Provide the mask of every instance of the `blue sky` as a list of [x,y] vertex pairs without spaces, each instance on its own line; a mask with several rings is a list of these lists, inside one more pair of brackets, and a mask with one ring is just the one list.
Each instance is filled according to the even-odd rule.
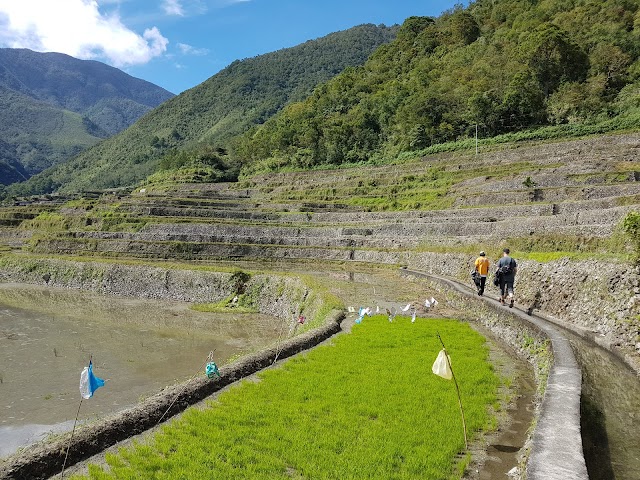
[[0,47],[27,48],[38,51],[54,51],[68,54],[78,58],[98,60],[117,67],[136,77],[142,78],[165,88],[174,93],[179,93],[202,82],[235,60],[246,58],[293,46],[309,40],[365,23],[392,25],[403,22],[409,16],[437,16],[461,1],[445,0],[379,0],[375,1],[353,0],[123,0],[0,0]]

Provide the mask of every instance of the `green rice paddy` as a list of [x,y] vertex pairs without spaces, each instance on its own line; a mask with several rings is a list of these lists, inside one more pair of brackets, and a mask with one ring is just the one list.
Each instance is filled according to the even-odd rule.
[[466,454],[460,412],[454,384],[433,374],[430,369],[441,347],[436,335],[438,331],[446,345],[460,387],[469,435],[490,427],[494,421],[490,410],[496,403],[499,380],[488,360],[488,351],[483,338],[466,324],[455,320],[418,319],[413,324],[408,317],[396,317],[393,323],[380,315],[366,318],[348,334],[340,335],[324,345],[287,361],[281,367],[260,372],[258,381],[244,381],[222,393],[203,410],[191,409],[150,439],[106,456],[107,467],[89,466],[89,478],[96,479],[402,479],[456,479],[461,477],[470,456]]

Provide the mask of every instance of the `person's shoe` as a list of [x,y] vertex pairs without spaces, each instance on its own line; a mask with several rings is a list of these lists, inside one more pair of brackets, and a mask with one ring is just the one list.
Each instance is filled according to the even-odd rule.
[[509,308],[513,308],[514,304],[514,302],[513,297],[510,301],[509,306]]
[[501,305],[505,305],[505,302],[503,298],[500,298],[500,303]]

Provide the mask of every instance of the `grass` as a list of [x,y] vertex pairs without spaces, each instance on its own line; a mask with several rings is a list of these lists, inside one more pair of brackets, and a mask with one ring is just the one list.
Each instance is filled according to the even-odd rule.
[[201,312],[216,313],[258,313],[256,308],[237,305],[230,305],[226,299],[220,302],[214,303],[199,303],[191,305],[190,308],[195,311]]
[[423,162],[406,162],[399,168],[392,171],[380,171],[376,177],[368,170],[361,168],[360,172],[355,171],[343,178],[336,177],[331,185],[323,184],[315,185],[311,182],[303,182],[283,187],[280,193],[272,195],[272,201],[286,203],[297,202],[338,203],[362,208],[371,211],[436,210],[452,208],[456,200],[455,196],[449,194],[451,187],[461,182],[479,177],[490,177],[494,179],[506,178],[535,170],[555,168],[561,164],[535,165],[529,162],[515,162],[508,165],[487,165],[458,169],[454,166],[444,163],[424,169]]
[[594,259],[612,261],[628,262],[632,260],[631,238],[617,227],[609,237],[590,237],[549,233],[507,238],[488,246],[480,243],[469,243],[457,245],[434,245],[424,242],[414,249],[418,252],[457,253],[476,255],[481,250],[485,250],[490,258],[500,258],[503,247],[510,247],[513,258],[531,260],[543,263],[555,261],[564,258],[577,261]]
[[[624,115],[593,123],[554,125],[516,132],[503,134],[488,138],[480,139],[478,143],[483,149],[500,145],[534,142],[553,142],[598,135],[630,132],[637,131],[640,118],[640,111],[636,110]],[[475,139],[469,138],[463,140],[439,144],[417,151],[400,153],[399,158],[403,159],[431,155],[438,153],[471,150],[475,147]]]
[[[634,109],[628,113],[606,120],[602,120],[591,123],[552,125],[479,139],[478,144],[483,153],[501,148],[515,147],[540,143],[548,143],[607,134],[619,134],[638,131],[638,126],[640,122],[640,110]],[[345,162],[339,165],[323,164],[316,165],[308,170],[348,169],[386,165],[403,162],[409,160],[443,153],[458,152],[472,152],[476,146],[475,138],[465,138],[459,140],[437,144],[420,150],[397,152],[392,147],[388,152],[380,151],[372,153],[369,160],[356,163]],[[295,172],[304,170],[267,159],[241,172],[240,180],[246,180],[257,175],[278,172]]]
[[431,374],[431,366],[441,348],[435,334],[438,330],[447,344],[460,386],[468,428],[472,435],[491,424],[489,409],[496,402],[498,380],[487,360],[488,353],[483,338],[466,324],[452,320],[420,319],[413,325],[407,317],[399,317],[391,324],[382,316],[374,316],[353,327],[352,334],[339,336],[333,342],[290,360],[279,369],[265,371],[260,374],[260,382],[244,382],[223,393],[204,410],[190,410],[147,442],[107,455],[108,472],[97,466],[89,466],[89,479],[161,478],[262,479],[318,478],[460,479],[470,455],[462,455],[464,444],[459,408],[453,383]]

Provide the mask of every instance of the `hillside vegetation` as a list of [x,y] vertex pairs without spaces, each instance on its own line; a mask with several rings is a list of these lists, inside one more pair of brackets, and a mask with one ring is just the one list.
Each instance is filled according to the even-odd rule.
[[477,127],[480,138],[552,126],[538,137],[573,135],[584,132],[576,126],[605,124],[598,131],[637,127],[640,116],[640,25],[639,2],[627,0],[476,0],[467,8],[457,7],[436,19],[414,17],[406,20],[395,41],[378,49],[364,66],[350,69],[318,88],[307,100],[290,105],[281,113],[237,141],[234,153],[247,166],[246,173],[291,168],[303,169],[321,165],[336,165],[392,158],[402,152],[420,151],[438,144],[474,137]]
[[[134,184],[157,170],[163,157],[169,166],[186,162],[175,158],[178,150],[185,151],[187,157],[204,157],[205,166],[218,166],[218,156],[223,155],[229,138],[263,122],[292,100],[302,100],[320,83],[336,75],[347,67],[362,64],[378,46],[394,38],[396,27],[362,25],[293,47],[257,57],[235,62],[203,83],[183,93],[162,105],[122,133],[105,141],[69,162],[44,173],[18,189],[17,193],[42,193],[56,190],[73,191]],[[225,164],[220,166],[222,171],[231,170],[231,176],[237,175],[238,168]],[[220,180],[214,175],[210,180]]]
[[640,122],[640,7],[637,1],[627,0],[479,0],[464,8],[460,5],[437,18],[411,17],[398,29],[396,39],[385,44],[397,31],[365,25],[290,49],[234,63],[204,83],[165,104],[121,134],[93,148],[68,163],[41,174],[11,193],[23,194],[135,185],[150,174],[153,183],[228,181],[266,171],[299,170],[361,164],[385,164],[400,158],[471,148],[477,131],[481,145],[561,138],[637,129]]
[[143,80],[134,78],[117,69],[98,62],[81,60],[60,53],[39,53],[24,49],[2,48],[0,52],[0,141],[3,145],[0,150],[0,183],[6,185],[22,180],[51,166],[66,160],[105,138],[126,128],[141,116],[173,96],[170,92]]

